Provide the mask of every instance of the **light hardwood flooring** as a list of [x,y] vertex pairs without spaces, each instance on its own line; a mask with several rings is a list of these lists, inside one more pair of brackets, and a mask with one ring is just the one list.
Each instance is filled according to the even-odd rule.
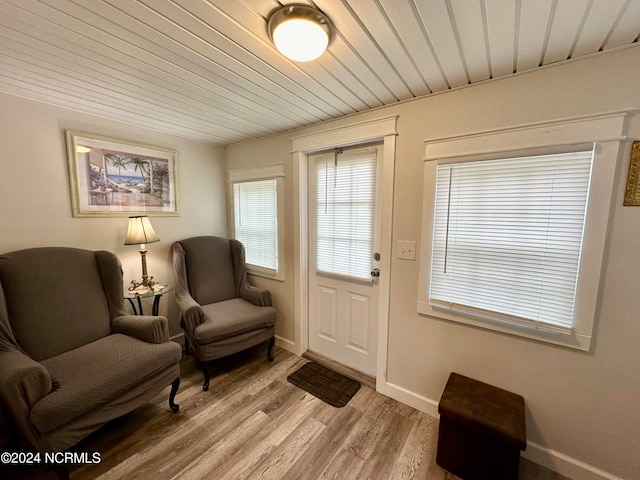
[[[266,347],[260,347],[214,362],[211,367],[211,386],[208,392],[201,391],[202,375],[193,358],[185,357],[182,362],[182,382],[177,397],[181,412],[172,415],[168,407],[168,388],[152,402],[125,416],[110,423],[73,448],[72,452],[100,452],[100,464],[70,466],[71,480],[98,479],[213,479],[217,480],[274,479],[280,480],[325,479],[390,479],[453,480],[458,478],[438,467],[435,461],[438,420],[382,395],[364,384],[348,405],[340,409],[332,407],[287,382],[286,376],[308,361],[276,347],[274,351],[275,362],[266,362]],[[563,477],[522,459],[520,480],[567,480]],[[35,470],[15,478],[53,478],[51,472]]]

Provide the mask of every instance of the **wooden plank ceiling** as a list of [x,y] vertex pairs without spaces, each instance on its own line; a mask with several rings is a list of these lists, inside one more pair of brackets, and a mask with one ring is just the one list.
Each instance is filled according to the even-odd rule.
[[338,32],[327,53],[311,63],[293,63],[276,52],[266,32],[266,19],[281,3],[274,0],[0,0],[0,92],[40,101],[168,133],[217,144],[228,144],[263,137],[382,106],[633,44],[637,44],[640,31],[640,0],[314,0],[314,4],[331,18]]

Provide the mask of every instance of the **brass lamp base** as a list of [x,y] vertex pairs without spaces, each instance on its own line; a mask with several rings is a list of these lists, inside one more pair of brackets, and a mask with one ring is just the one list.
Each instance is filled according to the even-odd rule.
[[142,282],[136,282],[135,280],[131,280],[132,286],[128,288],[129,291],[133,291],[140,287],[145,287],[151,290],[154,284],[155,285],[159,283],[153,281],[153,276],[148,276],[147,272],[146,257],[147,252],[144,244],[142,244],[140,249],[142,270]]
[[134,280],[130,281],[132,285],[128,288],[129,291],[133,291],[140,287],[145,287],[152,291],[153,287],[153,286],[158,284],[158,282],[154,282],[153,280],[153,276],[152,276],[148,278],[143,278],[142,282],[138,282]]

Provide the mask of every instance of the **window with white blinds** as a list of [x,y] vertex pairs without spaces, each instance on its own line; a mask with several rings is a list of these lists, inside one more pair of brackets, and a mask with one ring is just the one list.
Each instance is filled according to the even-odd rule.
[[277,180],[273,178],[263,180],[234,183],[233,190],[235,238],[243,243],[245,247],[247,264],[274,271],[278,270],[278,203]]
[[574,153],[458,163],[441,164],[437,166],[429,299],[431,305],[483,317],[533,326],[561,333],[570,333],[574,320],[574,308],[592,166],[592,151]]
[[371,272],[374,243],[377,156],[374,150],[364,152],[339,155],[336,161],[335,156],[319,157],[315,164],[316,188],[316,205],[317,249],[316,267],[318,271],[352,277],[360,279],[371,280]]

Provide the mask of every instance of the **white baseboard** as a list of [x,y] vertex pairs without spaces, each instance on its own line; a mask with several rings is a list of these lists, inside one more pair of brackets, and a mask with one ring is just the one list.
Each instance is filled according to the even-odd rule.
[[276,345],[281,348],[297,355],[298,355],[297,351],[298,351],[296,344],[292,341],[277,335],[275,336],[276,340]]
[[527,448],[522,454],[523,457],[569,478],[583,480],[623,480],[623,479],[585,463],[551,449],[546,448],[533,442],[527,441]]
[[[556,451],[528,441],[526,450],[522,453],[523,457],[567,477],[578,480],[623,480],[623,479]],[[384,394],[403,403],[434,417],[439,418],[438,409],[438,402],[388,382],[385,383]]]
[[401,402],[434,417],[439,418],[438,409],[438,402],[416,394],[408,390],[386,381],[385,395]]

